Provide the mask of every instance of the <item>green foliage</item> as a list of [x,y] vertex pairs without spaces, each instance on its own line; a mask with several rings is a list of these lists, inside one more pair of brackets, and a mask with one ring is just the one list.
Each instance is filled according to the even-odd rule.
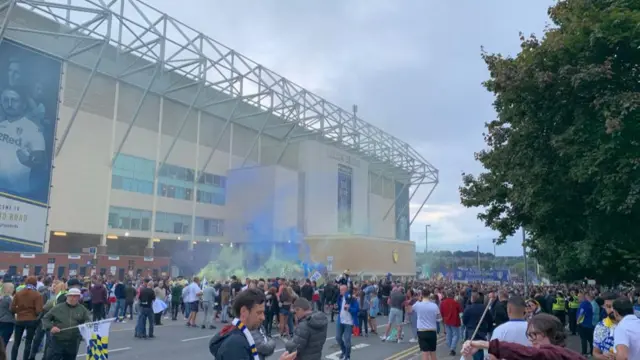
[[[440,271],[441,269],[476,268],[478,263],[477,251],[431,251],[426,253],[416,253],[416,265],[421,267],[425,264],[430,274]],[[513,256],[509,257],[501,256],[496,257],[491,253],[480,253],[480,267],[485,270],[492,269],[509,269],[512,273],[522,277],[524,276],[524,258],[521,256]],[[529,271],[536,271],[536,266],[535,261],[529,261],[528,268]],[[546,277],[547,273],[543,271],[540,275]]]
[[558,280],[578,280],[586,276],[605,282],[635,279],[640,269],[639,252],[636,242],[640,234],[640,85],[640,0],[564,0],[548,10],[555,26],[548,28],[543,39],[521,37],[521,51],[514,59],[497,54],[482,53],[491,77],[483,85],[495,95],[494,107],[499,118],[486,124],[487,131],[484,137],[488,148],[474,155],[487,171],[479,175],[463,174],[460,191],[462,204],[468,207],[483,207],[479,217],[487,226],[499,232],[498,243],[503,243],[523,225],[528,233],[527,243],[536,257],[552,277]]

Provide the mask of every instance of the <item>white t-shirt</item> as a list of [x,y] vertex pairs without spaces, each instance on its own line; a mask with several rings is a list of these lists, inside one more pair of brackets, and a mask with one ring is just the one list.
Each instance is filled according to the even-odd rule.
[[[345,296],[343,296],[343,298],[341,302],[340,303],[342,306],[340,310],[340,323],[346,325],[354,325],[354,320],[350,312],[349,311],[344,309],[346,302]],[[354,299],[352,299],[352,301],[357,301]]]
[[417,318],[417,330],[437,330],[437,322],[440,315],[440,311],[438,305],[431,301],[425,301],[423,300],[414,304],[412,308],[416,314]]
[[186,292],[184,297],[184,301],[188,303],[190,303],[194,302],[198,300],[198,293],[201,293],[202,291],[200,287],[197,283],[193,282],[186,287]]
[[527,346],[533,346],[526,335],[528,324],[525,320],[511,320],[507,322],[502,324],[495,328],[492,334],[491,340],[497,339],[501,341],[516,343]]
[[25,117],[12,122],[5,120],[0,122],[0,186],[18,194],[30,192],[30,184],[29,180],[31,168],[23,165],[18,159],[16,152],[20,149],[29,153],[33,151],[45,151],[45,145],[44,137],[37,125]]
[[629,348],[628,359],[640,359],[640,319],[634,314],[626,316],[619,322],[614,331],[614,348],[620,345],[624,345]]

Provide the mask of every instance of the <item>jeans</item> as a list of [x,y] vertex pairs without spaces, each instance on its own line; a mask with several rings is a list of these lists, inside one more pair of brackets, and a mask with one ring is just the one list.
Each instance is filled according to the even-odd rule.
[[152,337],[154,333],[154,314],[152,308],[148,307],[140,307],[140,310],[138,316],[135,332],[136,336],[146,336],[146,324],[148,321],[149,329],[148,336]]
[[294,332],[294,313],[290,312],[289,311],[289,315],[287,317],[287,321],[289,333],[292,336]]
[[341,324],[338,320],[337,325],[337,330],[336,339],[341,349],[342,354],[344,355],[346,359],[350,359],[352,334],[353,325]]
[[484,360],[484,350],[480,350],[474,354],[473,355],[472,359],[475,360]]
[[410,325],[412,332],[413,338],[417,340],[418,336],[417,321],[418,321],[416,312],[411,312],[409,315],[409,319]]
[[123,318],[126,318],[127,310],[128,310],[130,317],[130,319],[133,319],[133,302],[129,303],[126,302],[126,299],[125,302],[123,313]]
[[22,336],[26,330],[26,336],[23,353],[23,359],[29,359],[32,344],[36,329],[38,325],[37,319],[32,321],[16,321],[14,333],[14,342],[12,346],[11,353],[11,360],[17,360],[18,356],[18,352],[22,341]]
[[229,305],[222,305],[221,317],[221,321],[223,321],[225,322],[229,320],[229,312],[228,314]]
[[448,325],[445,325],[446,335],[446,341],[447,347],[451,350],[455,351],[456,348],[459,341],[460,329],[460,327],[456,327]]
[[202,302],[203,312],[203,319],[202,326],[213,325],[214,307],[214,302],[204,301]]
[[581,342],[581,353],[584,355],[593,353],[593,342],[594,328],[586,327],[578,325],[577,330],[579,334]]
[[4,322],[0,322],[0,339],[1,337],[4,342],[6,348],[7,347],[12,334],[13,334],[14,328],[14,323]]
[[268,337],[270,337],[272,332],[274,315],[273,311],[270,310],[265,312],[265,319],[263,325],[264,325],[265,333]]
[[185,306],[184,315],[186,319],[189,319],[191,311],[191,308],[189,304],[187,303],[185,303]]
[[121,320],[125,317],[126,303],[126,299],[122,298],[123,299],[117,299],[115,303],[113,316],[117,318],[117,320]]
[[389,297],[387,296],[382,296],[381,298],[380,305],[382,306],[380,306],[382,313],[383,316],[389,316],[390,307],[389,306],[387,302]]
[[360,334],[367,334],[369,333],[368,324],[368,314],[366,313],[362,314],[358,314],[358,321],[360,330]]

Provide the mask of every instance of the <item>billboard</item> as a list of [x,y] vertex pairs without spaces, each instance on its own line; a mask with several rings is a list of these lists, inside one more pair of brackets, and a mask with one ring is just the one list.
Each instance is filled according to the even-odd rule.
[[510,280],[510,271],[503,269],[484,271],[479,271],[475,269],[457,269],[453,274],[453,281],[472,282],[505,282]]
[[399,182],[395,182],[395,216],[396,222],[395,226],[396,232],[396,239],[401,240],[410,240],[409,217],[409,187]]
[[24,251],[25,247],[35,251],[41,251],[45,237],[51,176],[55,130],[58,108],[61,71],[61,62],[46,55],[4,39],[0,44],[0,251]]
[[351,167],[340,164],[338,164],[338,191],[337,195],[338,217],[338,232],[351,232],[352,224],[352,205],[353,193],[352,189],[353,183],[353,170]]

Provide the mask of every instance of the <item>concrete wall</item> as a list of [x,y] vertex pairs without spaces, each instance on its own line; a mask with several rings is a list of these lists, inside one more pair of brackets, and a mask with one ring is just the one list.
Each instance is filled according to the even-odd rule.
[[[154,160],[162,161],[167,154],[167,163],[189,168],[202,169],[212,148],[222,133],[218,148],[204,171],[225,176],[229,169],[240,167],[247,153],[246,167],[259,163],[261,153],[269,154],[282,149],[280,142],[268,136],[263,136],[251,152],[251,145],[257,135],[256,131],[232,124],[223,132],[224,122],[218,118],[199,111],[192,111],[181,134],[170,153],[169,149],[178,132],[178,128],[189,107],[153,94],[147,95],[137,119],[125,141],[125,135],[142,95],[142,90],[123,83],[119,84],[119,95],[116,100],[116,80],[98,74],[91,85],[59,157],[55,158],[51,199],[50,230],[99,234],[103,233],[109,205],[147,210],[152,210],[154,196],[111,189],[109,169],[113,153],[122,142],[122,153]],[[59,112],[58,137],[68,124],[81,92],[88,73],[82,69],[67,63],[63,80],[63,94]],[[156,210],[191,216],[193,203],[189,201],[158,197]],[[211,218],[228,219],[224,206],[197,203],[196,215]],[[297,166],[296,146],[290,146],[281,160],[281,166]],[[134,233],[130,236],[149,237],[150,233]],[[115,119],[115,135],[112,142],[112,131]],[[200,136],[198,137],[198,121],[200,125]]]
[[[348,268],[353,275],[362,272],[379,276],[386,275],[389,271],[395,276],[415,276],[415,246],[413,242],[358,236],[309,236],[305,240],[309,246],[312,257],[312,261],[327,264],[327,257],[333,257],[333,273],[341,273]],[[393,253],[397,252],[397,263],[394,259]]]

